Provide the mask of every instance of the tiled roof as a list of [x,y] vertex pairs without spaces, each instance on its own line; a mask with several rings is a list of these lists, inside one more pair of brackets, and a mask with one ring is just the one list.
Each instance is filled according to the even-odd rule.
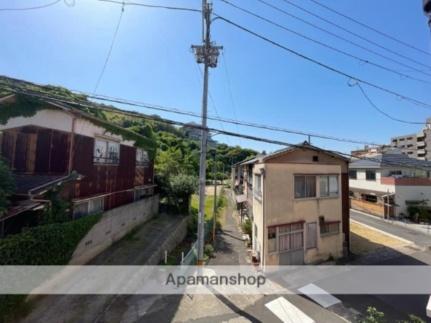
[[431,171],[431,162],[411,158],[404,154],[394,154],[395,153],[379,154],[366,158],[353,161],[350,163],[349,168],[355,169],[366,168],[373,168],[375,169],[385,167],[413,167],[430,168]]
[[337,153],[314,146],[310,144],[306,141],[303,141],[305,142],[296,145],[281,149],[274,152],[265,156],[263,156],[263,160],[265,160],[276,156],[287,152],[296,150],[297,149],[308,149],[324,153],[343,160],[347,160],[349,159]]

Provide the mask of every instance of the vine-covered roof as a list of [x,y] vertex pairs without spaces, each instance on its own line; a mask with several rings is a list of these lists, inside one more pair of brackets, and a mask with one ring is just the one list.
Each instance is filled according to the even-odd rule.
[[[35,115],[37,111],[50,108],[67,110],[88,120],[92,123],[105,129],[113,134],[119,135],[125,140],[135,141],[135,146],[146,150],[150,158],[154,160],[157,146],[156,140],[151,127],[145,127],[142,135],[114,124],[105,119],[105,116],[101,108],[105,108],[106,106],[95,102],[89,101],[86,96],[74,93],[62,87],[37,85],[32,83],[1,76],[0,77],[0,99],[14,94],[14,100],[6,100],[1,103],[0,114],[0,124],[6,124],[10,118],[21,116],[28,117]],[[42,95],[46,95],[53,98],[60,98],[69,103],[65,103],[25,94],[16,94],[15,88],[19,88],[26,92]],[[110,110],[117,108],[109,106]]]

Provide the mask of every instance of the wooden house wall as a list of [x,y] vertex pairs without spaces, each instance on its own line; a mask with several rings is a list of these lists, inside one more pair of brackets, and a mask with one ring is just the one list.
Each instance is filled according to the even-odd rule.
[[44,129],[36,127],[29,126],[3,131],[2,140],[1,154],[7,161],[12,170],[17,173],[42,174],[52,175],[57,174],[66,174],[68,169],[68,161],[70,141],[70,136],[68,133],[50,129]]
[[[75,135],[75,151],[80,153],[75,153],[73,159],[73,169],[85,176],[83,179],[75,184],[75,198],[80,198],[114,192],[119,192],[105,197],[105,208],[108,209],[133,201],[134,195],[133,191],[123,192],[137,186],[144,185],[147,177],[147,172],[152,178],[152,166],[143,168],[136,166],[136,148],[124,145],[120,145],[120,159],[118,165],[111,165],[95,164],[93,160],[94,138],[87,137],[79,135]],[[144,172],[148,167],[151,171]]]
[[[144,167],[136,167],[136,148],[120,144],[120,159],[118,165],[112,165],[94,164],[93,158],[95,138],[75,134],[72,155],[72,169],[85,177],[81,181],[66,184],[64,196],[71,199],[80,199],[97,195],[118,192],[105,197],[105,210],[134,201],[134,191],[126,191],[145,184],[153,184],[153,163]],[[15,173],[24,173],[41,175],[68,174],[69,152],[71,144],[70,133],[50,129],[28,126],[3,131],[1,141],[1,154],[9,163]]]

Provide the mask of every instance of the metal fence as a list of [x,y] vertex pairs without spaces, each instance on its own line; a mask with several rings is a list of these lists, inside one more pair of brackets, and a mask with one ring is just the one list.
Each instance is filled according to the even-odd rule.
[[[196,241],[192,244],[191,248],[187,254],[186,254],[181,263],[183,265],[195,265],[197,262],[198,254],[197,241]],[[210,222],[205,222],[204,229],[205,227],[205,241],[207,241],[211,235],[213,226],[213,221],[208,221]]]

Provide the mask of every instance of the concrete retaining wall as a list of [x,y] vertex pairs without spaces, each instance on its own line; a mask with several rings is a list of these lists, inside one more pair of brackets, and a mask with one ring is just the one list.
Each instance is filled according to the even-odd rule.
[[103,251],[115,242],[119,240],[134,228],[139,225],[151,219],[154,215],[158,214],[159,202],[159,196],[155,195],[108,211],[104,213],[101,219],[87,234],[80,242],[75,250],[69,263],[71,265],[83,265]]
[[187,234],[187,229],[188,217],[185,217],[175,228],[170,234],[164,242],[159,246],[157,248],[154,252],[151,257],[150,256],[144,265],[158,265],[164,258],[165,251],[169,252],[173,250],[181,241],[183,241]]
[[377,203],[373,203],[361,200],[350,198],[351,204],[351,208],[357,210],[361,211],[381,217],[384,217],[384,206],[381,204]]

